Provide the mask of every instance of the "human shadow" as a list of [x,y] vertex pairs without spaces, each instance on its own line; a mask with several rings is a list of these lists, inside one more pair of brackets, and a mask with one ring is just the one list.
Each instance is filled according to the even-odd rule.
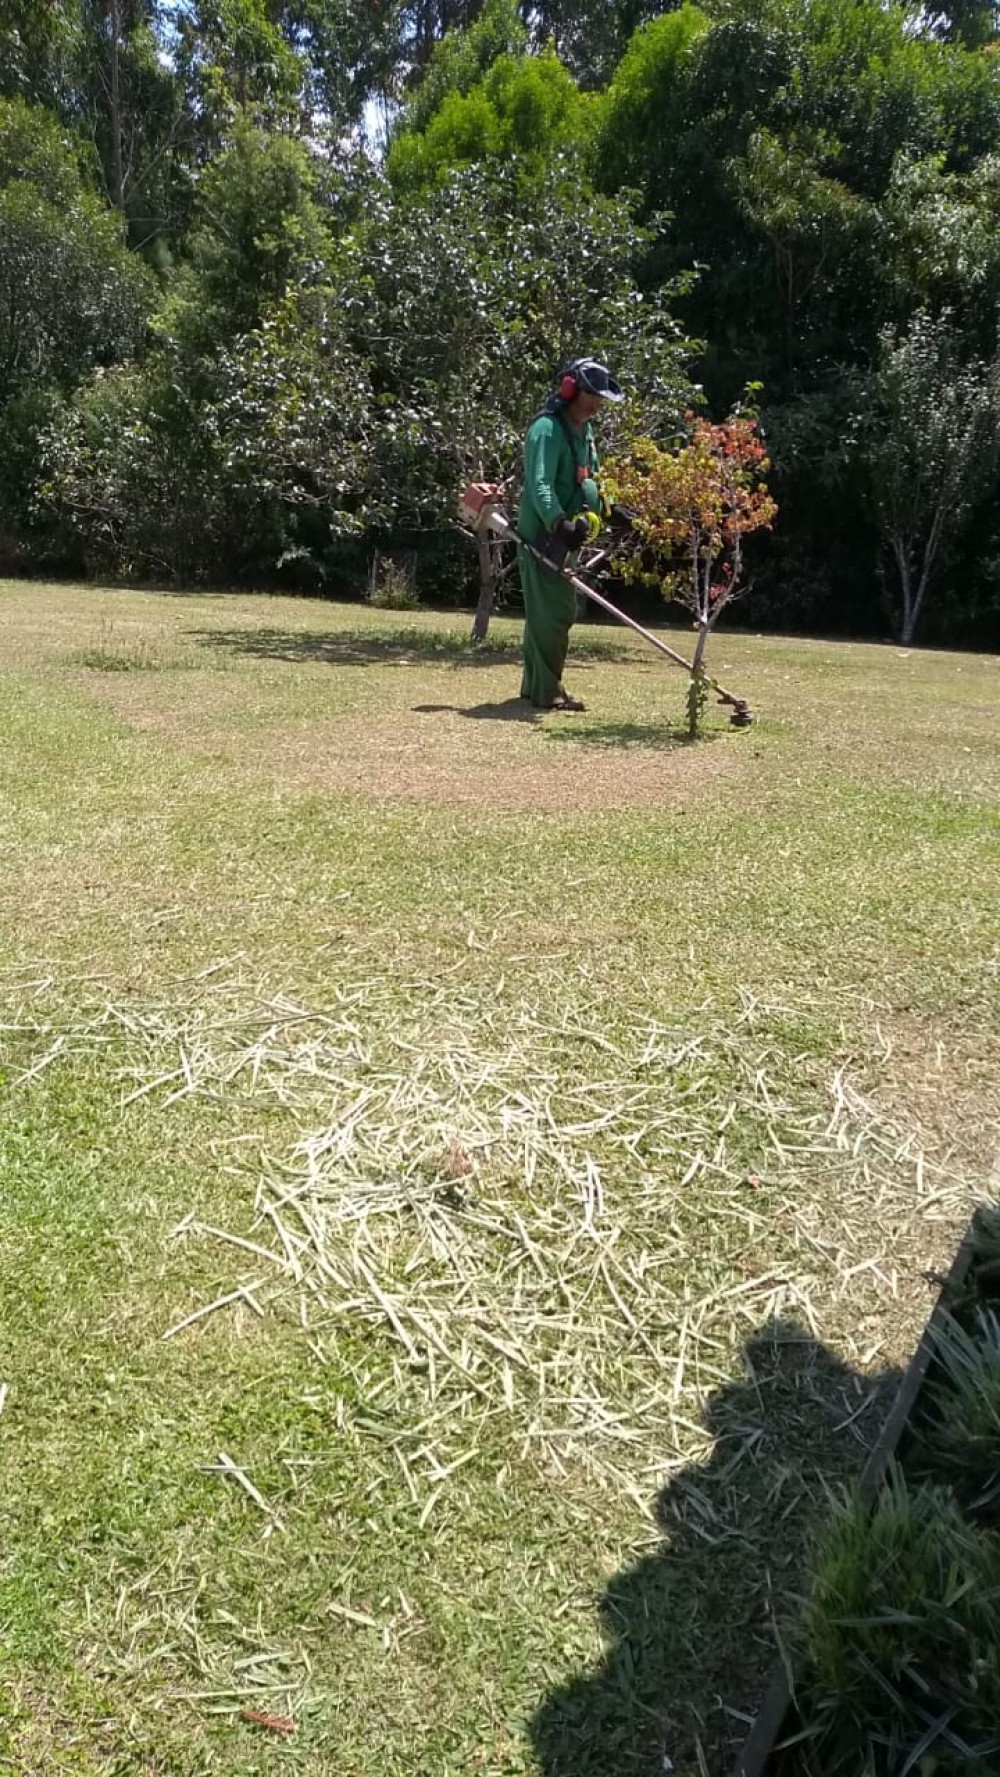
[[599,1668],[563,1684],[544,1699],[529,1726],[540,1769],[548,1777],[718,1777],[731,1772],[777,1657],[776,1627],[801,1581],[807,1538],[826,1506],[827,1490],[858,1475],[900,1379],[897,1371],[861,1376],[791,1319],[767,1322],[743,1347],[744,1374],[710,1397],[703,1418],[716,1443],[710,1461],[681,1470],[657,1500],[656,1513],[663,1540],[656,1550],[616,1575],[601,1598],[600,1613],[607,1648]]
[[535,723],[546,713],[520,697],[512,697],[498,702],[488,702],[472,706],[464,706],[442,703],[419,704],[412,707],[415,714],[456,714],[469,719],[513,722],[528,725]]

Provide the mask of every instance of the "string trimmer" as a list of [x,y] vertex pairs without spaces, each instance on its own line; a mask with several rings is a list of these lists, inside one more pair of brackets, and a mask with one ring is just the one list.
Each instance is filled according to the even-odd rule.
[[[548,570],[563,579],[579,594],[637,633],[652,647],[690,675],[694,664],[616,606],[580,576],[565,565],[557,566],[551,555],[523,541],[498,502],[504,490],[492,484],[473,483],[460,495],[459,516],[461,523],[476,534],[493,532],[502,539],[521,544]],[[741,728],[750,726],[753,720],[748,701],[727,690],[713,675],[705,674],[705,681],[720,703],[730,707],[730,724]]]

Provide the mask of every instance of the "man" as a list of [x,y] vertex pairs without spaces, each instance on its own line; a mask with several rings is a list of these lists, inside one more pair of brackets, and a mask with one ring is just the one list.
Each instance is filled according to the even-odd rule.
[[601,505],[596,476],[600,465],[590,422],[605,401],[622,402],[624,393],[605,367],[586,357],[569,365],[560,377],[558,388],[529,426],[524,445],[524,485],[517,518],[519,568],[525,608],[522,696],[539,708],[581,711],[585,705],[566,693],[562,680],[571,627],[576,617],[576,593],[556,572],[543,567],[523,544],[530,544],[547,555],[556,570],[593,532],[584,512],[599,516]]

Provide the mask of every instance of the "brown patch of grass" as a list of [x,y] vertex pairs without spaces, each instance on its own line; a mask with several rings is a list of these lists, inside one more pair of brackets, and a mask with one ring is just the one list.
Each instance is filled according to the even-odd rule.
[[981,1177],[984,1191],[995,1195],[1000,1184],[1000,1036],[979,1030],[970,1030],[953,1021],[931,1020],[897,1010],[876,1028],[884,1053],[868,1070],[874,1072],[873,1091],[932,1149],[954,1152],[967,1174]]
[[[396,801],[421,801],[486,808],[579,811],[639,806],[682,806],[711,786],[742,781],[747,776],[754,744],[747,734],[714,733],[715,745],[689,746],[667,719],[658,720],[654,709],[646,720],[606,722],[592,715],[542,715],[509,695],[509,672],[447,669],[420,670],[416,698],[380,693],[381,710],[246,730],[216,727],[220,700],[216,682],[205,685],[202,699],[188,677],[183,687],[166,697],[161,682],[135,676],[94,674],[88,688],[134,729],[155,735],[177,750],[210,754],[247,778],[264,779],[294,788]],[[612,688],[614,667],[593,671],[593,703]],[[226,687],[225,707],[236,711],[242,686]]]

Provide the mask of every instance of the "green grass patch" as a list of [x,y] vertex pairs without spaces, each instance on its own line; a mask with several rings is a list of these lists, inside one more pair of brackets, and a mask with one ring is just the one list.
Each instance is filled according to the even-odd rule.
[[834,1511],[821,1536],[799,1636],[803,1658],[801,1707],[807,1730],[796,1763],[804,1777],[834,1777],[921,1768],[944,1772],[972,1771],[984,1777],[994,1768],[1000,1703],[1000,1536],[968,1523],[949,1491],[926,1485],[910,1485],[895,1471],[888,1478],[873,1509],[855,1496]]
[[[726,637],[715,670],[751,696],[760,726],[736,736],[719,716],[704,747],[673,746],[684,681],[617,635],[584,630],[574,652],[586,717],[515,721],[517,627],[500,620],[486,652],[470,650],[467,621],[271,599],[8,586],[0,589],[0,928],[0,1233],[9,1258],[0,1287],[2,1755],[17,1772],[456,1773],[591,1777],[725,1768],[773,1655],[769,1601],[800,1583],[803,1547],[831,1485],[854,1473],[927,1306],[926,1267],[942,1260],[986,1165],[995,1098],[997,825],[991,661]],[[291,1737],[246,1715],[293,1718]]]

